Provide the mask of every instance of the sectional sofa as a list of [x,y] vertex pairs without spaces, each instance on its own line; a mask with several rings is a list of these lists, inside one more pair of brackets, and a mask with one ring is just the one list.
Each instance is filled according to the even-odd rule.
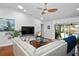
[[[66,42],[67,40],[68,39],[72,39],[70,38],[66,38],[65,37],[66,41],[64,40],[55,40],[55,41],[45,45],[38,48],[33,47],[30,43],[29,45],[29,42],[25,41],[26,42],[23,41],[18,37],[13,39],[12,40],[11,42],[13,43],[13,47],[14,55],[17,56],[70,56],[74,54],[75,52],[75,47],[68,53],[67,54],[68,47],[68,43]],[[7,36],[3,34],[5,34],[5,32],[3,33],[4,32],[0,33],[0,39],[7,39]]]

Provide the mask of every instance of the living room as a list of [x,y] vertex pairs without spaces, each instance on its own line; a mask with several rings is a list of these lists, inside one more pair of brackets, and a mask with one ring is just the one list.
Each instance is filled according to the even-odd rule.
[[[59,37],[61,38],[55,38],[56,34],[55,36],[55,25],[57,24],[61,25],[59,24],[71,24],[71,26],[76,23],[77,24],[79,25],[79,11],[78,13],[79,9],[79,4],[77,3],[65,3],[67,4],[59,3],[0,3],[0,42],[1,48],[0,46],[1,52],[3,48],[3,52],[0,54],[1,56],[4,55],[2,56],[6,55],[10,56],[8,55],[14,56],[12,55],[17,56],[35,56],[33,55],[38,56],[62,56],[73,55],[75,53],[74,49],[76,48],[74,47],[73,51],[70,52],[72,53],[67,54],[67,41],[66,43],[63,39],[62,41],[63,38]],[[7,49],[10,51],[6,52],[6,50]],[[77,36],[79,32],[77,30]],[[76,29],[79,30],[79,27]]]

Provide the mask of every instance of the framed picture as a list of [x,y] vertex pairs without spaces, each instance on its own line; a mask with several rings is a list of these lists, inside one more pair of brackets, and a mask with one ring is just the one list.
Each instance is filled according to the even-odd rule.
[[16,20],[12,19],[0,18],[0,31],[14,31],[15,27],[15,21]]
[[50,25],[48,25],[47,28],[50,29]]

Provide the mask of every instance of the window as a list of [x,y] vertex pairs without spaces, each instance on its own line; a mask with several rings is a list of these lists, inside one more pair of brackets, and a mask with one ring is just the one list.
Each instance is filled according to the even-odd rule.
[[77,37],[78,35],[78,29],[79,25],[77,24],[56,24],[55,27],[55,39],[64,38],[69,37],[67,36],[73,35]]

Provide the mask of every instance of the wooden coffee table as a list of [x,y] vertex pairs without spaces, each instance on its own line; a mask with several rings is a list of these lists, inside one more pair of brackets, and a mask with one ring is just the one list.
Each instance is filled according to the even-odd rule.
[[30,41],[30,44],[36,48],[40,48],[39,47],[47,44],[51,42],[52,42],[52,40],[47,38],[45,38],[44,42],[42,44],[36,40],[34,40]]
[[39,41],[38,43],[37,40],[33,40],[29,42],[31,43],[30,44],[36,48],[37,48],[41,46]]

